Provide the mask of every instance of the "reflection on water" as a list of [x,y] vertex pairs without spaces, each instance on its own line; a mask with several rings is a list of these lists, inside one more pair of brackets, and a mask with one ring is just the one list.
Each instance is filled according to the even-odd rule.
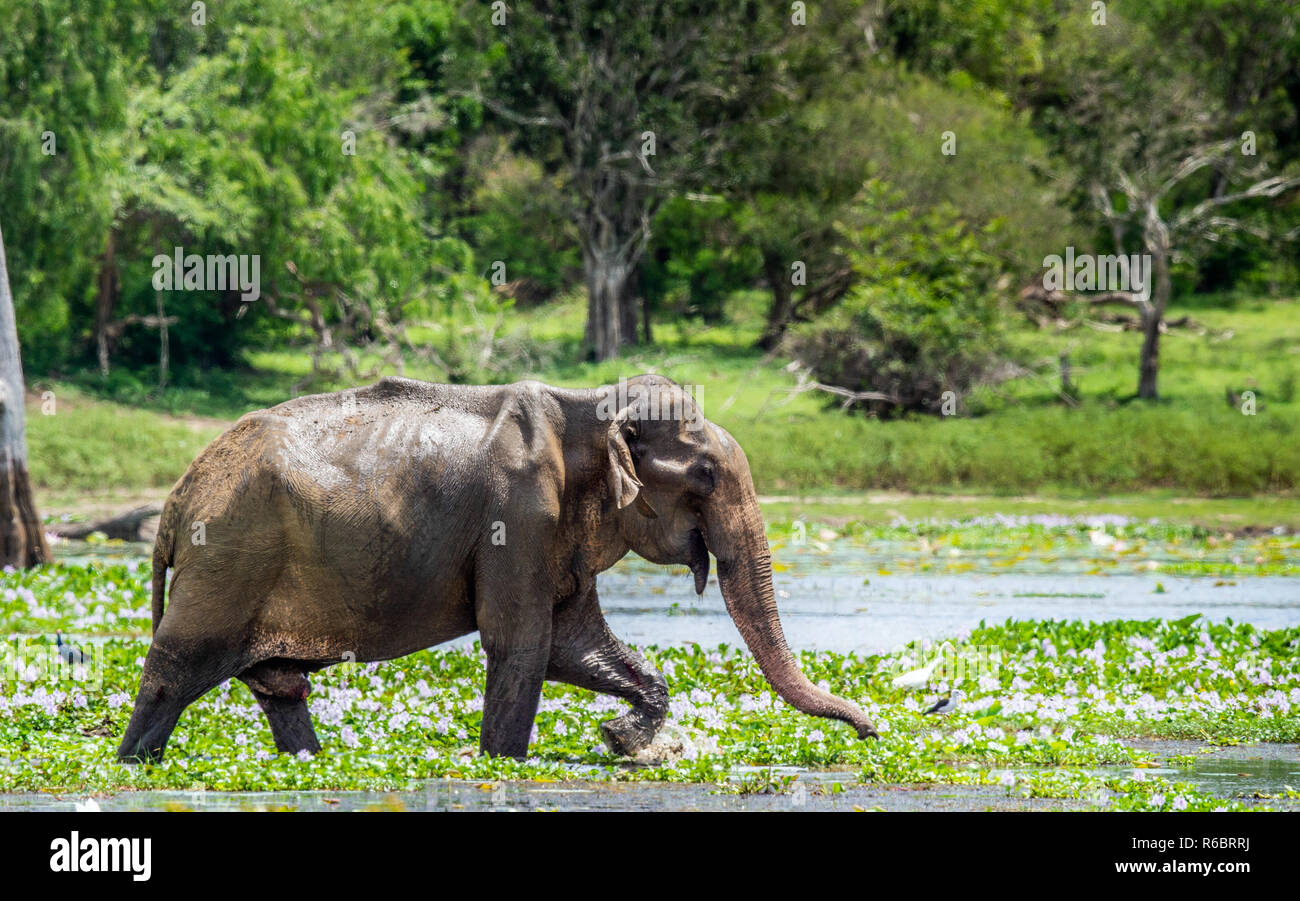
[[[977,626],[982,619],[990,623],[1013,619],[1074,619],[1091,620],[1179,618],[1198,612],[1213,621],[1249,622],[1263,629],[1300,625],[1300,578],[1236,576],[1226,581],[1207,576],[1175,576],[1138,567],[1096,573],[1096,560],[1083,550],[1012,559],[973,554],[968,572],[911,572],[936,558],[900,547],[866,548],[843,545],[824,553],[805,548],[780,548],[774,582],[787,638],[795,648],[865,653],[895,650],[919,639],[948,637]],[[695,642],[707,646],[740,641],[713,578],[702,598],[696,598],[686,569],[670,570],[632,558],[600,577],[601,604],[615,633],[637,644]],[[1239,549],[1227,545],[1215,554],[1229,560]]]
[[1178,777],[1195,784],[1203,791],[1221,797],[1232,797],[1238,794],[1251,795],[1255,793],[1274,794],[1289,790],[1300,790],[1300,756],[1294,746],[1284,746],[1289,753],[1287,758],[1266,757],[1236,758],[1203,757],[1198,759],[1191,771]]

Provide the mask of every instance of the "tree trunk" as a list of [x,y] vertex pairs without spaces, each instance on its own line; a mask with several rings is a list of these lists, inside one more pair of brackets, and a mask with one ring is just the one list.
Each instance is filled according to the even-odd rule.
[[166,387],[169,368],[169,342],[168,319],[165,315],[162,296],[162,292],[155,292],[156,300],[157,316],[159,324],[160,340],[159,378],[158,386],[160,390]]
[[588,297],[588,315],[586,339],[591,357],[598,362],[617,357],[622,347],[636,342],[639,326],[638,265],[650,236],[649,229],[656,205],[652,197],[611,168],[590,173],[587,183],[577,191],[584,199],[584,205],[575,218],[579,233]]
[[109,326],[113,316],[120,285],[115,256],[117,233],[113,228],[109,233],[97,282],[95,333],[98,360],[101,376],[107,377],[109,373],[109,357],[113,338],[110,334]]
[[1159,360],[1159,344],[1161,317],[1153,311],[1142,315],[1143,342],[1140,359],[1140,373],[1138,391],[1138,398],[1152,400],[1158,399],[1157,381]]
[[1152,256],[1152,296],[1150,302],[1140,307],[1141,323],[1144,337],[1141,351],[1138,398],[1151,400],[1158,399],[1159,342],[1165,313],[1171,292],[1168,253],[1154,252]]
[[763,257],[764,273],[772,292],[772,301],[769,307],[765,329],[758,342],[758,347],[764,350],[772,350],[780,343],[788,326],[793,307],[792,288],[788,272],[782,259],[776,253],[764,252]]
[[2,234],[0,234],[0,565],[26,568],[50,561],[51,557],[36,509],[28,470],[25,437],[25,391],[12,296],[10,290]]
[[1149,302],[1140,307],[1141,324],[1144,337],[1141,351],[1138,395],[1140,399],[1154,400],[1158,399],[1159,342],[1165,313],[1171,293],[1171,281],[1169,269],[1169,260],[1166,242],[1158,242],[1154,246],[1148,241],[1148,249],[1152,251],[1152,294]]
[[653,338],[651,316],[651,307],[650,296],[643,283],[640,286],[641,308],[643,332],[642,340],[645,345],[649,345],[653,344]]
[[615,253],[595,252],[584,252],[584,263],[588,293],[588,316],[586,336],[595,360],[602,361],[616,357],[623,346],[635,340],[637,328],[637,310],[630,291],[634,266]]

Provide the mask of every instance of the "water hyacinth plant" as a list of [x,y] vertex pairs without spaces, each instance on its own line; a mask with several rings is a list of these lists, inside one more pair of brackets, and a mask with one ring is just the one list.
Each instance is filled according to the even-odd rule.
[[1251,576],[1300,574],[1300,537],[1282,526],[1216,534],[1200,526],[1109,514],[1078,516],[1054,514],[992,515],[961,519],[907,519],[896,516],[888,525],[843,518],[831,525],[800,519],[772,520],[767,533],[777,556],[854,553],[856,561],[870,563],[883,570],[928,573],[1000,572],[1006,570],[1072,572],[1087,575],[1131,572],[1182,575]]
[[[1193,616],[1173,621],[1011,621],[980,626],[947,640],[955,658],[992,654],[993,665],[937,668],[928,688],[912,693],[894,687],[891,679],[936,649],[918,645],[879,655],[802,652],[800,664],[814,683],[858,702],[878,725],[879,741],[859,742],[849,729],[802,715],[776,698],[749,655],[734,647],[654,646],[645,652],[667,678],[672,692],[668,720],[652,749],[637,762],[615,757],[601,744],[598,723],[624,709],[621,701],[563,684],[546,684],[528,761],[477,756],[486,660],[477,644],[429,650],[383,664],[340,665],[317,674],[309,703],[324,749],[319,755],[279,755],[251,693],[238,681],[224,683],[186,711],[165,763],[125,768],[113,753],[130,712],[149,631],[148,565],[87,563],[4,573],[0,580],[0,614],[7,625],[0,674],[0,792],[114,792],[132,790],[408,789],[429,778],[705,782],[722,791],[802,792],[804,780],[753,776],[764,768],[835,770],[837,783],[997,785],[1013,798],[1056,798],[1107,809],[1222,809],[1256,799],[1214,797],[1189,784],[1167,760],[1158,776],[1153,753],[1125,740],[1137,737],[1223,742],[1300,740],[1300,628],[1268,630]],[[60,665],[51,654],[57,633],[86,653],[82,664]],[[960,703],[946,716],[924,715],[934,701],[959,690]]]

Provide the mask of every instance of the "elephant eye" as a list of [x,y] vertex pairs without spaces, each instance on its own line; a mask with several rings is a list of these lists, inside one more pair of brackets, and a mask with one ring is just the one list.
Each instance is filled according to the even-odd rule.
[[709,496],[717,486],[713,465],[705,460],[692,465],[689,471],[689,480],[691,489],[696,493],[702,496]]

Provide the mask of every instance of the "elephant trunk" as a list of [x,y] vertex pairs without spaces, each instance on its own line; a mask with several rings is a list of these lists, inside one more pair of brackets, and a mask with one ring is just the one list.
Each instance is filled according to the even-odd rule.
[[875,730],[863,711],[853,703],[828,693],[812,683],[800,669],[785,639],[774,597],[770,552],[760,511],[751,487],[737,501],[713,504],[714,516],[707,526],[706,541],[717,558],[719,583],[729,613],[767,680],[784,700],[806,714],[843,720],[855,727],[859,738],[875,737]]

